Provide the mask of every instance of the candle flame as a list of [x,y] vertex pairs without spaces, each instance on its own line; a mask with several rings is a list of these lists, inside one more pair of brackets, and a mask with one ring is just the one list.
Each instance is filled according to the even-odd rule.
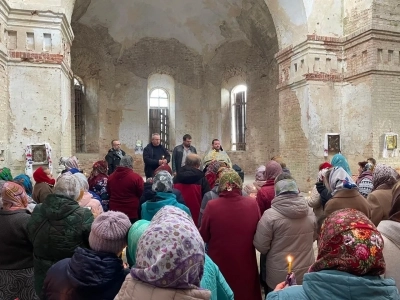
[[292,261],[292,257],[290,256],[288,256],[287,259],[290,264]]

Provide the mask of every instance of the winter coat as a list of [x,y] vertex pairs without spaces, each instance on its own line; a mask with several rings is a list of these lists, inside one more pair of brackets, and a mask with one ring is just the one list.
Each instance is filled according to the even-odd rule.
[[230,287],[234,291],[234,300],[240,300],[261,299],[261,293],[258,276],[258,270],[255,250],[253,244],[253,237],[255,233],[260,216],[258,205],[254,198],[240,196],[240,190],[234,190],[230,192],[225,191],[220,193],[219,198],[212,200],[208,203],[203,216],[200,231],[204,241],[208,244],[208,255],[218,266]]
[[184,205],[176,201],[176,196],[171,192],[172,193],[161,192],[157,192],[154,198],[154,200],[150,201],[146,201],[146,202],[142,204],[141,215],[141,219],[145,220],[150,221],[159,210],[163,207],[167,205],[169,205],[177,207],[183,210],[188,214],[191,215],[190,210]]
[[[105,159],[108,165],[108,175],[111,175],[116,169],[120,164],[121,157],[117,155],[115,150],[112,148],[111,148],[105,157]],[[127,154],[122,150],[121,149],[122,155],[123,156],[125,156]]]
[[324,211],[322,206],[321,197],[315,185],[314,186],[309,197],[306,197],[306,199],[308,206],[312,208],[317,220],[318,226],[319,227],[321,226],[323,221],[325,218]]
[[45,182],[40,182],[42,183],[36,183],[33,188],[32,197],[32,198],[37,204],[41,203],[46,199],[47,195],[52,194],[53,192],[53,188],[49,184]]
[[31,268],[33,267],[33,248],[28,236],[27,225],[32,215],[25,209],[10,211],[0,210],[0,239],[1,243],[0,252],[0,270],[19,270]]
[[329,216],[333,212],[345,208],[353,208],[358,210],[365,214],[369,218],[371,219],[370,208],[366,199],[355,189],[347,189],[345,190],[340,190],[336,192],[333,196],[327,203],[324,210],[325,212],[325,217]]
[[320,195],[321,203],[322,203],[322,207],[325,208],[326,203],[332,198],[332,195],[326,187],[323,182],[317,182],[315,185],[317,190]]
[[343,300],[370,300],[375,299],[396,300],[400,299],[395,283],[393,279],[382,279],[378,276],[358,276],[335,270],[324,270],[318,272],[308,273],[304,275],[303,285],[292,286],[276,292],[272,292],[268,294],[267,300],[287,300],[291,299],[302,300],[324,300],[329,299],[334,300],[338,299]]
[[144,187],[144,183],[142,177],[136,173],[132,169],[125,167],[118,167],[114,173],[109,176],[107,184],[107,188],[110,199],[109,200],[109,209],[115,211],[123,212],[131,219],[138,219],[138,212],[139,200],[143,193]]
[[155,170],[160,166],[159,164],[159,160],[161,160],[163,155],[167,162],[168,163],[169,163],[171,158],[170,154],[166,148],[160,144],[159,146],[155,146],[154,147],[152,143],[150,143],[143,149],[144,170],[146,178],[148,178],[153,177],[154,173]]
[[119,291],[124,280],[129,271],[123,267],[123,262],[116,254],[100,252],[82,248],[77,248],[72,258],[63,259],[51,267],[48,272],[44,283],[43,292],[43,299],[48,300],[113,300]]
[[[208,192],[203,196],[202,200],[201,205],[198,222],[198,225],[200,228],[202,219],[203,214],[208,202],[219,197],[218,192],[218,185],[216,185]],[[242,189],[242,197],[243,195],[245,197],[249,195],[244,191]]]
[[189,166],[183,166],[177,175],[174,179],[174,188],[175,188],[181,191],[182,195],[185,200],[186,206],[190,209],[192,217],[196,225],[199,218],[200,210],[202,199],[205,194],[210,191],[209,185],[205,177],[203,172],[193,167]]
[[389,212],[391,208],[392,204],[392,188],[385,184],[382,184],[375,190],[368,195],[367,200],[370,207],[371,213],[371,220],[376,227],[383,220],[387,220],[389,217]]
[[314,262],[313,242],[316,237],[316,220],[311,208],[308,207],[303,197],[297,194],[283,194],[274,198],[271,209],[265,211],[258,224],[253,243],[256,249],[263,254],[267,254],[266,263],[266,283],[271,288],[275,288],[276,285],[284,280],[287,273],[287,261],[286,259],[288,255],[295,257],[293,264],[293,270],[296,275],[297,284],[302,284],[303,276]]
[[211,291],[211,296],[210,300],[234,300],[234,295],[232,290],[229,286],[224,277],[217,266],[208,255],[205,256],[204,273],[200,284],[201,288],[206,289]]
[[257,193],[256,200],[258,204],[260,211],[261,214],[263,214],[265,210],[269,209],[271,207],[271,203],[275,196],[274,181],[275,180],[267,180],[266,182]]
[[[172,164],[172,170],[174,173],[178,173],[181,167],[182,163],[184,147],[183,145],[179,145],[174,148],[172,156],[172,161],[171,166]],[[193,154],[197,154],[197,151],[195,147],[191,146],[189,148],[191,153]]]
[[211,299],[210,296],[210,291],[201,289],[175,289],[159,288],[143,282],[138,280],[133,279],[130,274],[127,275],[123,284],[118,294],[115,298],[115,300],[207,300]]
[[400,234],[399,236],[400,228],[400,223],[395,221],[385,220],[380,222],[377,228],[382,235],[384,242],[383,254],[385,259],[386,267],[385,278],[393,278],[395,281],[398,289],[400,290],[400,270],[398,266],[399,259],[400,255]]
[[80,206],[88,209],[91,211],[94,217],[95,218],[103,212],[103,208],[100,201],[96,199],[92,198],[92,194],[88,192],[85,192],[81,200],[78,202]]
[[90,210],[80,207],[77,201],[62,195],[54,194],[50,194],[43,203],[36,206],[28,223],[28,232],[30,241],[33,245],[35,288],[37,295],[41,294],[44,279],[49,268],[54,264],[62,259],[72,257],[76,248],[81,247],[89,248],[88,240],[91,229],[91,225],[94,219]]

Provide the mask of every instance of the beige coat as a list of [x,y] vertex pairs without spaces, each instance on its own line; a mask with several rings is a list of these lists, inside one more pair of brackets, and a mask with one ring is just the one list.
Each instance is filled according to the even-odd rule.
[[175,289],[159,288],[137,280],[133,279],[130,274],[128,274],[119,292],[113,300],[209,300],[211,296],[211,292],[207,290],[195,289]]
[[392,189],[385,184],[383,184],[376,189],[368,195],[367,200],[370,207],[371,213],[371,221],[377,226],[383,220],[387,220],[389,217],[389,212],[391,208],[392,202]]
[[340,190],[335,193],[333,197],[329,200],[325,206],[325,216],[328,217],[331,213],[341,209],[348,208],[353,208],[360,211],[365,214],[369,218],[371,218],[370,208],[366,199],[359,193],[357,189],[347,189],[343,190]]
[[94,218],[95,218],[104,211],[103,210],[103,209],[100,202],[96,199],[92,198],[91,194],[88,192],[84,192],[84,194],[81,200],[79,200],[79,205],[82,207],[90,208],[90,209],[93,214]]
[[285,280],[287,273],[287,255],[293,256],[293,270],[296,276],[297,284],[302,284],[303,276],[314,261],[313,242],[316,236],[316,220],[313,211],[307,205],[306,201],[302,196],[294,194],[285,194],[276,197],[272,200],[272,204],[271,208],[265,211],[258,224],[257,230],[253,242],[255,248],[263,254],[267,254],[266,263],[266,282],[269,287],[273,288],[279,283]]
[[386,267],[385,278],[392,278],[395,280],[397,288],[400,290],[400,268],[398,267],[400,254],[400,234],[399,236],[400,228],[400,223],[393,221],[389,220],[381,221],[377,228],[381,233],[383,237],[384,243],[383,255],[386,263]]

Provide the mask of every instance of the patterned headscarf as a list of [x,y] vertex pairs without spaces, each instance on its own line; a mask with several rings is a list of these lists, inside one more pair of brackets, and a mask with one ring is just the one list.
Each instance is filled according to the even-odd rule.
[[19,174],[21,175],[16,176],[13,181],[18,184],[22,186],[29,197],[30,196],[32,195],[33,188],[32,183],[30,177],[24,174]]
[[163,288],[172,288],[187,289],[198,288],[204,271],[205,255],[204,243],[198,230],[192,220],[190,216],[180,209],[172,206],[164,206],[153,218],[150,224],[138,241],[136,256],[136,265],[131,270],[130,274],[134,278],[147,283],[151,285]]
[[108,166],[106,161],[102,160],[98,161],[93,164],[92,171],[88,179],[89,189],[92,190],[96,185],[99,181],[104,180],[104,178],[108,178]]
[[130,229],[128,233],[128,245],[127,250],[129,254],[129,258],[131,259],[130,264],[132,266],[136,265],[136,254],[138,243],[140,238],[143,234],[150,224],[150,221],[144,220],[139,220],[133,224]]
[[377,164],[374,169],[372,177],[373,183],[373,190],[377,189],[380,185],[385,184],[387,184],[391,189],[396,182],[397,181],[395,177],[396,175],[394,170],[389,166],[382,164]]
[[234,189],[242,189],[242,184],[243,186],[242,180],[238,173],[233,170],[229,170],[229,171],[222,172],[224,173],[220,176],[219,180],[218,193],[225,191],[231,191]]
[[277,177],[283,172],[282,168],[280,164],[274,160],[270,160],[266,165],[264,176],[265,179],[263,180],[273,180]]
[[383,255],[383,240],[381,234],[374,225],[364,214],[357,210],[348,208],[336,211],[329,215],[322,224],[317,261],[310,267],[310,272],[317,272],[323,270],[333,269],[359,276],[368,275],[380,275],[385,273],[385,263]]
[[5,168],[1,169],[0,175],[0,179],[3,180],[8,181],[12,181],[13,179],[12,174],[11,176],[11,172],[9,168],[3,167]]
[[331,161],[332,166],[335,167],[339,167],[343,168],[351,177],[352,174],[347,160],[342,154],[338,153],[339,154],[334,155]]
[[7,182],[3,185],[2,192],[3,209],[11,211],[12,210],[24,209],[27,207],[28,203],[28,197],[23,187],[20,185],[16,183],[12,182]]
[[65,162],[65,166],[67,170],[74,169],[79,169],[79,167],[78,160],[76,156],[72,156],[68,158]]
[[265,169],[267,168],[263,165],[261,166],[259,166],[256,171],[255,178],[256,181],[264,181],[265,179]]
[[218,171],[221,166],[222,163],[216,160],[212,160],[214,161],[211,161],[209,165],[207,166],[207,170],[205,174],[206,175],[210,173],[217,174]]
[[152,190],[155,192],[172,192],[173,184],[173,179],[170,173],[166,171],[160,171],[153,177],[153,181]]
[[299,194],[299,189],[298,189],[296,181],[293,179],[284,179],[275,183],[274,187],[275,191],[275,196],[278,196],[282,194]]
[[358,189],[357,185],[355,183],[351,177],[343,168],[339,167],[335,167],[331,172],[329,176],[329,186],[332,192],[331,193],[333,196],[337,191],[341,190],[350,189]]

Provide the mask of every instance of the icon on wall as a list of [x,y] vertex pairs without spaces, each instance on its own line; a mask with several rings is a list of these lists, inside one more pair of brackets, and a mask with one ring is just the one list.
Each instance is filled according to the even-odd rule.
[[386,138],[386,149],[389,150],[393,150],[397,149],[397,135],[386,135],[385,140]]
[[135,146],[135,154],[143,154],[143,142],[141,140],[137,140]]

